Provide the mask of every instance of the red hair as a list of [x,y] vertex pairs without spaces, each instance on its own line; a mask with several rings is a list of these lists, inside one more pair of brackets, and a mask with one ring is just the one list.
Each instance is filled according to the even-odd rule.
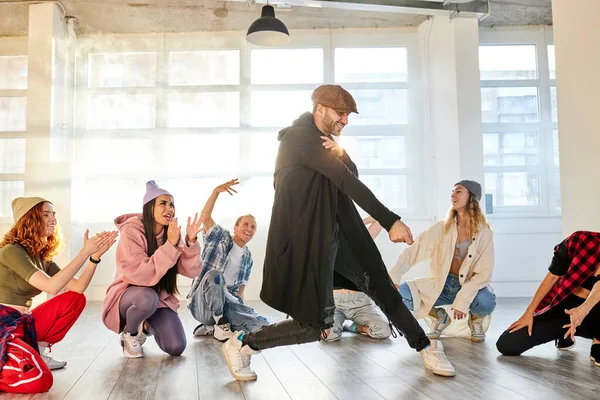
[[31,257],[36,257],[45,261],[50,261],[58,252],[62,246],[62,239],[57,222],[55,233],[47,237],[46,232],[46,225],[43,218],[43,209],[44,201],[35,206],[16,222],[6,234],[0,244],[0,248],[8,244],[16,244],[22,246]]

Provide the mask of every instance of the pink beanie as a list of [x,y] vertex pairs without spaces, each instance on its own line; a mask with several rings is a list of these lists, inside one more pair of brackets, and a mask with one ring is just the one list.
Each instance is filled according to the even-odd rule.
[[151,180],[146,183],[146,192],[143,199],[143,205],[146,205],[147,203],[161,195],[172,195],[167,191],[159,187],[154,180]]

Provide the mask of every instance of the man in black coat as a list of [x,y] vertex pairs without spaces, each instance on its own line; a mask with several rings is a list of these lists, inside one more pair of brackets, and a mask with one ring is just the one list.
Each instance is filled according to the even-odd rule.
[[406,306],[390,278],[379,252],[363,223],[353,201],[382,225],[389,233],[390,241],[413,243],[411,231],[396,214],[386,208],[358,178],[357,168],[346,152],[335,145],[332,136],[340,136],[351,112],[358,113],[356,104],[351,94],[338,85],[321,85],[312,94],[313,112],[301,115],[291,126],[280,131],[278,138],[280,142],[274,176],[275,195],[265,257],[261,298],[268,305],[292,317],[279,323],[266,326],[253,333],[236,332],[222,347],[231,373],[236,380],[254,380],[258,377],[250,368],[250,357],[261,350],[279,346],[317,341],[326,337],[332,325],[335,307],[333,296],[333,287],[360,290],[370,296],[414,349],[422,354],[426,368],[439,375],[452,376],[456,373],[451,363],[446,359],[441,342],[429,340]]

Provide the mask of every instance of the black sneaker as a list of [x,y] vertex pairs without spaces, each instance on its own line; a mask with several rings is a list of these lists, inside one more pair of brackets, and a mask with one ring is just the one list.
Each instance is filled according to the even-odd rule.
[[567,339],[561,337],[561,338],[555,340],[555,346],[558,350],[565,351],[572,349],[575,345],[575,342],[570,336],[566,338]]
[[596,366],[600,367],[600,344],[592,344],[591,349],[590,356],[590,360],[593,361]]

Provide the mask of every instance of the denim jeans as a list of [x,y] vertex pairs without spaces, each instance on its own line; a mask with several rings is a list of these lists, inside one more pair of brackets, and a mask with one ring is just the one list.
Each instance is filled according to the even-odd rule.
[[236,331],[241,330],[248,332],[254,332],[258,330],[262,327],[269,324],[266,318],[261,316],[252,308],[244,304],[239,297],[228,294],[225,285],[225,281],[222,272],[214,269],[206,273],[196,290],[188,295],[188,306],[193,316],[198,322],[208,325],[214,325],[215,323],[213,316],[218,315],[223,315],[231,325],[232,329]]
[[[496,297],[495,295],[488,286],[478,291],[478,292],[470,306],[470,312],[475,316],[482,317],[491,314],[495,308],[496,304]],[[436,301],[434,306],[448,305],[453,304],[457,294],[462,287],[460,284],[458,276],[449,273],[444,286],[442,292]],[[409,309],[414,311],[414,306],[411,292],[406,282],[401,282],[399,290],[405,304]]]

